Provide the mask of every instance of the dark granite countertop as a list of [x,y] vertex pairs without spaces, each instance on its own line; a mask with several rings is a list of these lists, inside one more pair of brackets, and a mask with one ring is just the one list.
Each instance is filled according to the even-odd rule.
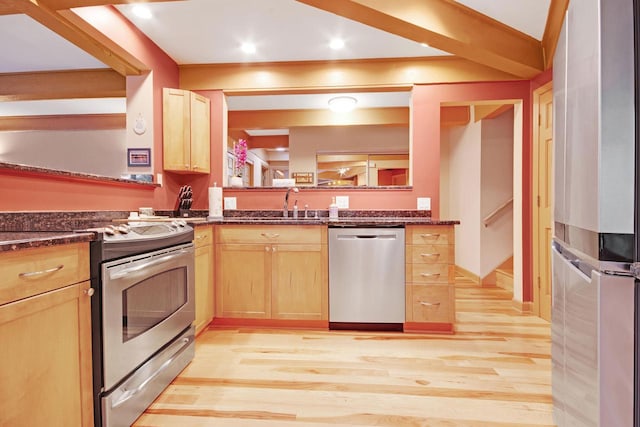
[[80,233],[68,232],[47,232],[39,231],[27,232],[24,231],[20,232],[0,232],[0,252],[11,251],[32,248],[53,246],[57,245],[81,242],[89,242],[93,240],[96,235],[92,232],[84,232]]
[[[94,232],[76,232],[72,230],[84,230],[109,224],[124,221],[129,212],[117,211],[104,211],[102,212],[0,212],[0,252],[80,242],[88,242],[97,238]],[[208,211],[202,210],[190,212],[192,216],[183,219],[195,226],[212,224],[299,225],[348,226],[391,226],[414,225],[457,225],[460,221],[452,220],[432,220],[430,211],[402,210],[351,210],[341,211],[338,220],[329,220],[327,210],[317,210],[318,218],[303,218],[303,213],[298,219],[284,218],[281,210],[225,210],[223,219],[207,218]],[[171,211],[159,213],[170,215]],[[315,210],[309,213],[317,214]]]
[[388,217],[384,218],[380,217],[362,217],[340,218],[333,220],[323,217],[317,219],[313,218],[300,218],[296,219],[292,218],[270,218],[266,217],[262,218],[254,217],[228,217],[220,219],[209,219],[206,223],[200,222],[195,224],[240,224],[249,225],[253,224],[268,225],[317,225],[340,226],[381,226],[404,225],[454,225],[459,224],[459,221],[449,220],[436,220],[426,217]]

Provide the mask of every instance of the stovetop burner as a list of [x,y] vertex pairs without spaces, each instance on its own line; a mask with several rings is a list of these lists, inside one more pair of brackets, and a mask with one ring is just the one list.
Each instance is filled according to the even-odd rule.
[[137,221],[129,224],[111,225],[86,230],[101,233],[102,237],[100,246],[102,254],[101,259],[109,260],[137,253],[141,253],[174,245],[191,242],[194,235],[193,228],[180,218],[169,222],[147,222]]

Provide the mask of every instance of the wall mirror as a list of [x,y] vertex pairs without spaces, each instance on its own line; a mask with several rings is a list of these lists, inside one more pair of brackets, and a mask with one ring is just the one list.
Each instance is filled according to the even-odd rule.
[[[278,179],[300,179],[295,185],[325,187],[331,185],[368,187],[409,185],[410,152],[409,111],[411,91],[338,94],[337,93],[281,95],[227,96],[228,114],[228,156],[234,159],[233,146],[240,139],[245,139],[248,144],[247,162],[250,170],[250,177],[243,176],[244,186],[261,187],[279,186]],[[339,113],[329,110],[329,101],[338,96],[347,96],[356,99],[356,108],[349,112]],[[339,175],[340,169],[349,168],[349,172],[342,170],[342,180],[336,176],[336,167]],[[354,174],[362,168],[367,172]],[[228,177],[233,174],[227,169]]]

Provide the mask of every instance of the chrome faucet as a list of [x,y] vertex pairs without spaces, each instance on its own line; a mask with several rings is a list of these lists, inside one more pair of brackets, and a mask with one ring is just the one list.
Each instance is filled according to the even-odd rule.
[[297,194],[300,190],[296,187],[291,187],[289,188],[288,188],[285,196],[283,208],[283,215],[285,218],[288,217],[288,200],[290,192],[292,191]]

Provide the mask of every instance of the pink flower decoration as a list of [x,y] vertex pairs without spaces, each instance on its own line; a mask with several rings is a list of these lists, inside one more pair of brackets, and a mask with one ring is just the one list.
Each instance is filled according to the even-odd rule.
[[234,146],[234,154],[236,159],[235,164],[235,176],[242,176],[246,162],[247,158],[247,143],[245,139],[240,139]]

